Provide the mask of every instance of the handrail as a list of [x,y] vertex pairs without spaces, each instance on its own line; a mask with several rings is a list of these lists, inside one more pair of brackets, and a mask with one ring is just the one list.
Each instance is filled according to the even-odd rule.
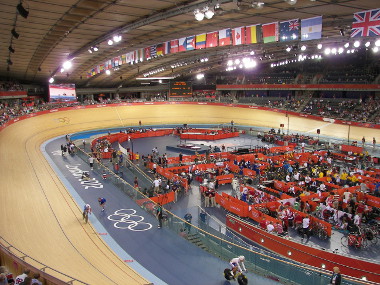
[[[0,236],[0,240],[1,240],[8,244],[7,246],[0,241],[0,251],[24,267],[31,268],[33,272],[38,272],[42,278],[53,283],[57,285],[66,284],[74,284],[75,281],[81,284],[89,285],[89,283],[79,280],[71,276],[61,272],[37,260],[11,245],[7,240]],[[46,273],[46,269],[50,269],[54,272],[67,278],[70,281],[65,282],[50,274]],[[30,259],[34,262],[42,266],[42,268],[38,268],[25,261],[26,257]],[[22,254],[22,257],[17,256],[16,254],[11,252],[11,248]]]
[[[260,256],[261,258],[268,259],[273,261],[280,262],[286,265],[309,271],[311,271],[319,276],[323,276],[326,278],[331,274],[330,271],[325,270],[311,266],[307,265],[299,264],[293,262],[282,260],[278,258],[271,256],[261,252],[257,252],[246,248],[242,246],[223,239],[208,232],[194,225],[190,225],[198,232],[203,236],[208,236],[211,238],[218,240],[220,244],[227,244],[227,249],[223,248],[226,250],[234,248],[246,253]],[[103,165],[104,164],[98,163],[107,169],[118,181],[130,186],[131,190],[136,192],[135,196],[140,195],[145,198],[149,199],[146,195],[142,193],[137,189],[133,187],[123,179]],[[344,276],[345,280],[353,283],[346,283],[349,284],[353,284],[374,285],[378,283],[368,281],[364,281],[357,278],[352,277],[348,276]],[[165,211],[172,219],[176,219],[182,223],[187,223],[185,220],[177,216],[169,211],[170,210],[165,209]],[[79,156],[87,165],[89,160],[83,158]],[[87,156],[87,153],[83,152],[81,149],[77,148],[77,150]],[[234,253],[229,250],[231,255]],[[156,204],[153,200],[152,203]],[[291,280],[294,282],[296,280]]]

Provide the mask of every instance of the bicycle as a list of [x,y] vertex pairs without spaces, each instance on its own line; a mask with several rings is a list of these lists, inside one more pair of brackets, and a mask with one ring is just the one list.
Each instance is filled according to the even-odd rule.
[[359,232],[357,233],[352,233],[352,232],[346,235],[345,235],[341,238],[341,242],[344,247],[354,247],[358,249],[362,249],[368,247],[368,244],[367,239],[365,233],[363,233],[359,228]]

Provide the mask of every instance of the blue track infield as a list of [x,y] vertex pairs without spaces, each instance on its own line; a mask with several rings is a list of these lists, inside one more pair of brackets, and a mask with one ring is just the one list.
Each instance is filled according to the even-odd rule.
[[[113,185],[110,181],[104,180],[98,175],[90,170],[89,166],[78,157],[68,155],[61,157],[60,145],[65,143],[64,136],[50,140],[41,146],[41,150],[52,167],[81,209],[87,202],[92,206],[93,212],[90,221],[96,230],[113,250],[135,270],[151,282],[155,284],[184,285],[222,285],[231,284],[223,278],[223,270],[228,267],[228,263],[213,256],[167,229],[158,229],[156,219],[141,209],[138,205],[119,189]],[[279,284],[278,282],[248,273],[249,284],[258,284],[262,285]],[[80,180],[82,171],[89,171],[93,180],[87,183]],[[104,213],[98,204],[97,197],[103,197],[107,199]]]

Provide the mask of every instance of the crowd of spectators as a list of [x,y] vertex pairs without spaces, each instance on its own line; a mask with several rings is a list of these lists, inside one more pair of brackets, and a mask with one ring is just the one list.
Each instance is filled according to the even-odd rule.
[[0,91],[20,91],[24,90],[22,85],[17,82],[13,81],[1,81],[0,84]]
[[353,99],[349,100],[340,100],[340,101],[325,99],[313,99],[308,102],[308,104],[303,108],[302,113],[316,115],[324,117],[341,119],[359,122],[378,122],[379,115],[376,115],[380,109],[380,104],[377,100],[369,99],[365,101],[361,100],[362,99],[356,100]]

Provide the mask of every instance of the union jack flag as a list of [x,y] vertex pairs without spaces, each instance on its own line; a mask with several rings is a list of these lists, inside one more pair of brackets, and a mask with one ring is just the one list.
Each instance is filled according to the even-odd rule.
[[380,9],[373,9],[375,10],[371,10],[359,12],[354,14],[354,21],[352,24],[352,28],[351,37],[379,36],[380,34]]
[[299,20],[297,19],[295,20],[290,20],[289,23],[289,30],[299,30],[299,25],[300,27]]

